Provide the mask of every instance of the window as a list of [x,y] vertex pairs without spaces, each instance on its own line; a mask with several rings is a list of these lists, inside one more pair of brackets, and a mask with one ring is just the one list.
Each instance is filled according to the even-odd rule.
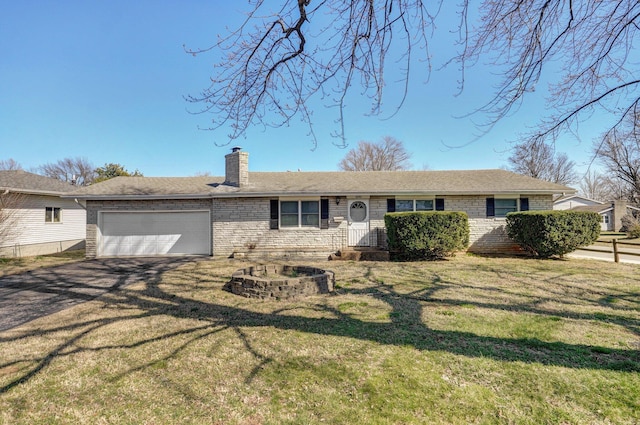
[[395,202],[395,212],[418,211],[432,211],[434,208],[434,203],[433,199],[418,199],[414,200],[396,199]]
[[400,212],[413,211],[413,200],[396,200],[396,204],[395,209],[396,212]]
[[319,203],[316,201],[301,201],[301,225],[304,227],[319,227]]
[[280,225],[283,227],[320,227],[320,205],[319,201],[315,200],[313,201],[280,201]]
[[61,222],[61,208],[57,207],[45,207],[45,222],[48,223],[57,223]]
[[433,200],[416,200],[415,203],[415,210],[418,211],[429,211],[433,210]]
[[487,217],[505,217],[509,212],[525,211],[529,210],[529,198],[486,198],[486,213]]
[[299,216],[298,211],[299,201],[282,201],[280,211],[281,211],[280,218],[281,225],[284,227],[298,227],[299,221],[298,223]]
[[518,212],[517,199],[501,199],[497,198],[499,199],[495,199],[495,217],[504,217],[510,212]]

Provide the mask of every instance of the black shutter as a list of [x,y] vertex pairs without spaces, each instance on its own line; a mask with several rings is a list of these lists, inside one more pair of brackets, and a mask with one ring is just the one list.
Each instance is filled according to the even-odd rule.
[[520,198],[520,211],[529,211],[529,199],[527,198]]
[[321,199],[320,203],[321,217],[321,229],[328,229],[329,227],[329,199]]
[[486,216],[489,217],[494,217],[495,215],[495,207],[494,198],[486,198]]
[[279,227],[279,201],[276,199],[272,200],[270,200],[270,229],[278,229]]
[[435,210],[438,211],[444,211],[445,209],[444,202],[446,201],[442,198],[436,198],[435,201]]
[[395,207],[395,198],[390,198],[388,199],[387,200],[387,212],[395,212],[396,208]]

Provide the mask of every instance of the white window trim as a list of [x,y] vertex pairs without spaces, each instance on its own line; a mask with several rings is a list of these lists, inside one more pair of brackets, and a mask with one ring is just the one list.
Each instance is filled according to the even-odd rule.
[[519,194],[501,194],[499,195],[495,195],[493,196],[494,200],[494,219],[503,220],[507,219],[506,218],[506,214],[504,215],[497,215],[495,201],[497,199],[501,199],[503,200],[508,199],[510,200],[515,199],[516,201],[516,211],[514,212],[520,212],[521,210],[520,197],[522,196]]
[[[320,197],[282,197],[278,199],[279,208],[278,209],[278,225],[279,229],[284,230],[312,230],[321,228],[321,206]],[[302,226],[302,202],[307,202],[309,201],[317,201],[318,205],[318,226]],[[285,225],[282,224],[282,202],[298,202],[298,215],[297,226]]]
[[[433,201],[432,202],[432,209],[430,210],[419,210],[422,211],[435,211],[435,196],[400,196],[395,198],[396,201],[412,201],[412,210],[410,211],[405,211],[408,212],[416,212],[416,201],[429,200]],[[406,212],[404,211],[399,211],[402,212]],[[396,210],[397,212],[397,207]]]
[[[44,219],[45,224],[62,224],[63,222],[63,211],[62,207],[46,206],[45,207],[45,221]],[[55,215],[55,210],[59,210],[59,214],[60,220],[58,221],[54,221],[53,218]],[[47,219],[49,218],[48,212],[49,208],[51,211],[51,220]]]

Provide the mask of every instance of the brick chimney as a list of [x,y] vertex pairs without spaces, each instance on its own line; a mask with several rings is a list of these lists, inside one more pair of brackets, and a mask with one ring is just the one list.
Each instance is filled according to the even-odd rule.
[[614,231],[620,231],[622,224],[622,219],[627,213],[627,202],[623,200],[614,200],[612,203],[613,211],[613,215]]
[[232,153],[225,155],[225,184],[238,187],[242,187],[247,186],[249,182],[248,169],[248,152],[241,151],[241,147],[232,147]]

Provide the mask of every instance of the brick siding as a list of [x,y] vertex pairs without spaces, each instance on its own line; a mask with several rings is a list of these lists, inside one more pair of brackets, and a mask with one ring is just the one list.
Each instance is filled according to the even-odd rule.
[[[270,229],[270,198],[232,198],[180,200],[114,201],[87,201],[87,235],[86,248],[88,257],[95,257],[97,252],[98,211],[159,211],[200,210],[207,209],[211,210],[213,251],[213,256],[225,256],[256,253],[282,255],[299,255],[307,253],[314,255],[328,255],[347,246],[347,230],[348,200],[342,196],[338,205],[335,197],[329,197],[329,229],[310,228],[298,229]],[[512,251],[518,249],[507,236],[504,229],[505,218],[486,218],[486,198],[492,195],[479,196],[445,196],[445,211],[463,211],[468,214],[470,227],[470,251],[487,253]],[[373,197],[369,199],[370,211],[370,226],[371,230],[384,228],[384,217],[387,207],[387,197]],[[551,195],[530,195],[529,206],[531,210],[550,210],[553,204]],[[342,217],[342,221],[333,218]]]

